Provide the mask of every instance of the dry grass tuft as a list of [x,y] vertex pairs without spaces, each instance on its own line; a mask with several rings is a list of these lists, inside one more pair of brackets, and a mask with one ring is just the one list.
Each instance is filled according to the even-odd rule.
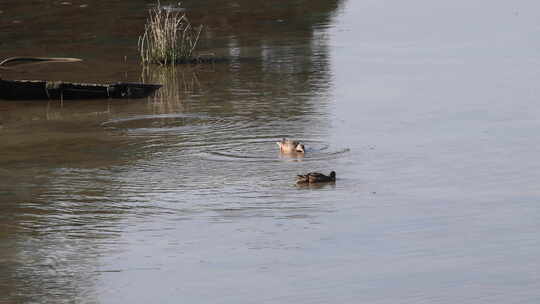
[[166,65],[184,63],[197,62],[198,60],[193,54],[198,42],[203,26],[201,25],[197,28],[192,26],[185,13],[180,10],[167,9],[161,6],[159,2],[157,6],[151,10],[146,24],[144,33],[139,37],[138,46],[142,62],[146,64],[151,63]]

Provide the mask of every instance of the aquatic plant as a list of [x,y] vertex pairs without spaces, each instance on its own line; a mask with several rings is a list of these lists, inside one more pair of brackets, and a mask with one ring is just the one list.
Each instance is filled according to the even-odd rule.
[[141,58],[143,63],[153,63],[163,65],[197,62],[198,58],[194,54],[203,26],[194,27],[188,19],[185,12],[181,8],[162,7],[158,1],[155,8],[151,10],[146,24],[144,33],[139,37],[138,46]]

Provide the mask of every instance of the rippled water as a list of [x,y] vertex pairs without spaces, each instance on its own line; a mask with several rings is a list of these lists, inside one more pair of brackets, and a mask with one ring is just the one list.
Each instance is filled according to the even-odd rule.
[[[294,0],[286,2],[226,1],[182,1],[194,22],[206,24],[201,50],[230,60],[210,65],[143,69],[138,65],[136,43],[152,1],[68,1],[0,2],[0,58],[17,55],[82,57],[82,63],[33,66],[14,71],[1,71],[3,79],[45,79],[94,82],[141,81],[164,84],[155,97],[140,100],[26,101],[0,101],[0,303],[171,303],[537,303],[540,299],[540,244],[537,237],[540,221],[538,209],[540,167],[537,157],[540,151],[538,93],[539,44],[534,38],[539,27],[539,7],[535,2],[495,3],[488,1],[446,3]],[[295,175],[313,171],[337,172],[336,184],[296,186]],[[280,155],[276,142],[285,137],[302,140],[307,148],[305,155]]]

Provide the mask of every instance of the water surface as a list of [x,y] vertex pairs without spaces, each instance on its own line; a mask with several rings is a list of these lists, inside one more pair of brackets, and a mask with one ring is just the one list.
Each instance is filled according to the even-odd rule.
[[[539,79],[538,6],[533,0],[510,4],[485,1],[446,4],[388,1],[294,1],[283,3],[252,1],[182,1],[194,22],[207,25],[200,51],[230,58],[229,62],[211,65],[142,69],[138,63],[136,42],[152,2],[100,1],[0,2],[0,58],[17,55],[82,57],[85,61],[73,64],[42,65],[17,71],[2,71],[1,77],[95,82],[134,81],[156,82],[165,85],[155,97],[140,100],[28,101],[0,101],[0,302],[165,303],[174,302],[219,303],[537,303],[540,299],[540,244],[536,236],[540,221],[537,203],[540,193],[538,86]],[[295,187],[295,174],[312,171],[337,171],[338,180],[334,185]],[[304,140],[309,151],[303,157],[279,155],[275,142],[284,136]]]

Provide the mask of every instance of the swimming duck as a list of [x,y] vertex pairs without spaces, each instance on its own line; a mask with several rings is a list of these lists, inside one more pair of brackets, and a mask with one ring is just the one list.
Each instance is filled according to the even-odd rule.
[[298,184],[317,183],[330,182],[334,182],[336,179],[336,175],[335,171],[331,171],[329,176],[316,172],[311,172],[304,175],[298,175],[297,178],[297,182]]
[[296,152],[303,153],[305,152],[304,147],[305,146],[298,141],[291,140],[289,139],[284,138],[279,142],[276,144],[280,147],[280,151],[284,153],[289,153]]

